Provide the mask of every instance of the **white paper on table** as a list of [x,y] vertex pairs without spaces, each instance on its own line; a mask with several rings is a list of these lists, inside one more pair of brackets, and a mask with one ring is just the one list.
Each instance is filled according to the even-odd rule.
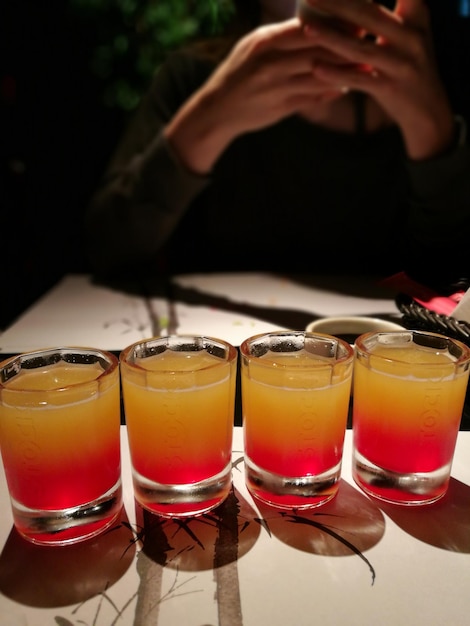
[[197,274],[176,276],[173,280],[176,284],[219,296],[224,296],[235,302],[245,302],[253,305],[295,309],[311,312],[313,317],[347,314],[351,315],[386,314],[397,314],[398,310],[390,291],[364,279],[347,276],[329,277],[310,277],[304,285],[301,278],[297,282],[293,277],[266,273],[245,273],[215,274]]
[[[175,306],[179,323],[178,332],[187,333],[208,334],[225,339],[238,346],[246,338],[252,335],[279,329],[279,325],[268,321],[259,316],[256,308],[286,309],[306,312],[306,323],[321,317],[340,315],[366,315],[400,317],[396,304],[389,292],[373,284],[369,285],[367,295],[357,295],[364,286],[364,280],[356,285],[351,277],[319,279],[317,287],[314,276],[307,285],[288,277],[272,274],[242,273],[238,274],[198,274],[177,276],[173,280],[178,286],[221,298],[226,298],[228,303],[247,304],[247,313],[226,311],[216,307],[188,305],[175,299]],[[248,314],[250,307],[254,307],[252,315]]]
[[[173,280],[176,294],[175,301],[171,302],[165,298],[146,298],[95,284],[88,275],[69,275],[65,277],[13,323],[0,337],[0,351],[4,353],[16,353],[53,346],[80,346],[114,350],[120,350],[134,342],[160,334],[166,335],[171,305],[176,314],[178,334],[201,334],[222,338],[237,346],[248,336],[279,329],[280,325],[270,321],[269,313],[285,309],[304,313],[303,329],[315,318],[334,315],[375,315],[398,316],[399,312],[390,293],[372,284],[364,286],[364,280],[358,279],[357,285],[352,278],[320,278],[304,284],[286,276],[255,273],[235,274],[201,274],[176,276]],[[182,296],[178,301],[178,288],[182,293],[188,288],[195,296],[195,303],[187,304]],[[213,296],[216,304],[196,304],[199,294],[202,301]],[[158,323],[159,331],[155,331],[155,319]]]
[[74,346],[95,347],[103,349],[118,350],[151,334],[151,325],[145,299],[94,284],[88,275],[70,275],[65,277],[22,315],[17,319],[15,323],[0,336],[0,350],[5,353],[14,353],[54,346]]

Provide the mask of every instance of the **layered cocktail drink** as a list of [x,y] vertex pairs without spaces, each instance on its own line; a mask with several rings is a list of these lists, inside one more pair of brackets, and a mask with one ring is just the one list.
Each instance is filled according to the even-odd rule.
[[62,348],[22,355],[0,364],[0,442],[2,457],[11,498],[14,521],[20,533],[32,541],[45,544],[70,543],[93,536],[107,527],[115,520],[122,507],[120,470],[120,437],[119,371],[117,359],[111,354],[89,349],[68,349]]
[[167,517],[196,515],[212,509],[226,498],[231,486],[231,448],[233,427],[237,352],[234,347],[219,340],[195,337],[174,337],[151,340],[129,347],[121,356],[123,392],[136,499],[144,508]]
[[359,338],[356,343],[357,355],[354,376],[354,408],[353,413],[354,447],[353,477],[367,493],[387,501],[405,504],[423,504],[435,501],[444,495],[448,486],[453,456],[465,398],[469,373],[470,349],[460,342],[438,335],[414,331],[393,333],[369,333]]
[[337,492],[341,468],[343,445],[349,407],[353,352],[349,344],[337,338],[301,332],[279,332],[250,338],[242,344],[242,392],[246,479],[249,490],[257,498],[269,504],[290,509],[317,506],[331,499]]

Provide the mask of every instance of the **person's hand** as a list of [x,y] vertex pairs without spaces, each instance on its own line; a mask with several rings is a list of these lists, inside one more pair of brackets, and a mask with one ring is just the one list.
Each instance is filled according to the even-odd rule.
[[308,0],[312,6],[325,11],[340,20],[357,25],[373,37],[360,38],[334,28],[326,21],[319,20],[312,25],[306,26],[306,33],[318,45],[350,61],[351,66],[316,62],[313,73],[318,79],[337,87],[344,86],[364,92],[373,98],[387,114],[401,129],[409,157],[413,159],[426,159],[445,151],[452,141],[454,124],[450,103],[438,73],[433,52],[431,28],[428,10],[423,0],[397,0],[394,12],[377,4],[348,0]]
[[316,100],[322,103],[339,98],[344,94],[343,88],[315,76],[312,71],[314,61],[328,61],[330,66],[343,61],[336,54],[317,48],[315,42],[305,35],[298,17],[283,22],[262,26],[241,39],[201,89],[196,92],[169,123],[165,130],[166,137],[179,159],[191,170],[198,173],[206,173],[211,170],[215,162],[233,139],[244,133],[264,128],[309,106]]

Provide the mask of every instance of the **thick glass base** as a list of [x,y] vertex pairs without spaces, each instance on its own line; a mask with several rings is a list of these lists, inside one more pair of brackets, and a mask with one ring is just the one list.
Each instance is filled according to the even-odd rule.
[[245,473],[247,486],[251,494],[256,498],[269,505],[288,510],[297,509],[308,509],[320,506],[331,500],[337,493],[341,470],[341,463],[319,475],[311,476],[282,476],[265,470],[257,466],[245,453]]
[[169,518],[180,518],[200,515],[211,510],[223,502],[229,494],[232,483],[231,471],[232,467],[230,462],[220,473],[198,482],[185,484],[162,484],[147,479],[133,469],[134,496],[136,500],[142,507],[151,512]]
[[353,478],[360,488],[369,495],[388,503],[410,506],[416,506],[430,504],[438,500],[444,496],[448,488],[451,467],[449,463],[435,471],[427,473],[400,473],[380,467],[369,461],[356,450],[353,451]]
[[32,509],[24,506],[12,499],[12,509],[15,526],[19,533],[30,542],[41,545],[68,545],[89,539],[103,532],[113,524],[120,514],[122,509],[122,488],[120,477],[115,485],[106,493],[98,499],[73,507],[62,510]]

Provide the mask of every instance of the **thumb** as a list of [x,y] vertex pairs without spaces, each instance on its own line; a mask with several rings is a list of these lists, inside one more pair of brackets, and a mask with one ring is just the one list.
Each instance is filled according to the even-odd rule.
[[428,26],[429,20],[429,12],[425,0],[396,0],[394,12],[403,22],[417,26]]

